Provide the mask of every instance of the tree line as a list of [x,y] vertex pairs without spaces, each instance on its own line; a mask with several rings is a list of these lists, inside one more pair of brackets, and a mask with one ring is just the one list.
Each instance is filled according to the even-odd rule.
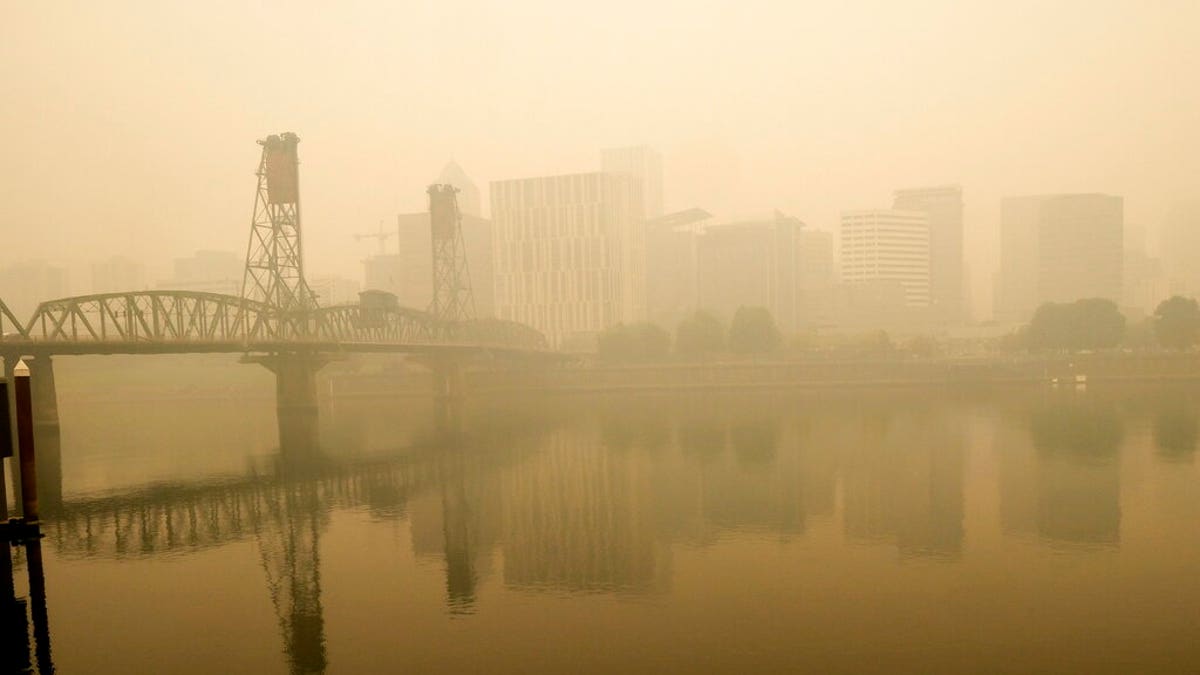
[[[1088,298],[1069,303],[1045,303],[1038,308],[1027,327],[1018,336],[1017,345],[1031,350],[1089,350],[1115,348],[1127,343],[1131,337],[1131,328],[1113,301],[1099,298]],[[1178,350],[1190,348],[1200,340],[1200,306],[1194,298],[1175,296],[1161,302],[1147,322],[1150,334],[1142,338],[1152,338],[1160,347]]]
[[672,352],[680,356],[697,357],[723,353],[746,354],[764,354],[778,350],[782,341],[782,336],[773,316],[767,308],[742,306],[738,308],[728,326],[715,316],[700,309],[681,320],[676,327],[674,338],[663,328],[653,323],[618,324],[602,332],[598,337],[597,353],[600,358],[613,361],[651,361],[665,358]]

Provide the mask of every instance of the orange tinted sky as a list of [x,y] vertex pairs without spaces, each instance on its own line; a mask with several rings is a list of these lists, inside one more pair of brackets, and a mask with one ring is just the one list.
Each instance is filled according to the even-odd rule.
[[[987,313],[1000,196],[1034,192],[1102,191],[1126,196],[1127,221],[1155,229],[1170,202],[1200,194],[1200,2],[922,2],[770,3],[742,2],[639,2],[323,3],[0,3],[0,263],[38,257],[73,264],[123,253],[145,259],[154,278],[172,259],[200,248],[243,250],[252,201],[258,137],[288,129],[300,134],[308,269],[359,277],[359,260],[375,246],[352,238],[397,211],[422,209],[425,185],[452,156],[486,189],[487,180],[596,168],[600,147],[649,142],[665,154],[667,208],[700,205],[724,216],[783,209],[822,229],[833,229],[841,209],[888,206],[893,188],[954,181],[965,186],[968,220],[967,246],[977,304]],[[72,290],[85,293],[89,282],[76,274]]]

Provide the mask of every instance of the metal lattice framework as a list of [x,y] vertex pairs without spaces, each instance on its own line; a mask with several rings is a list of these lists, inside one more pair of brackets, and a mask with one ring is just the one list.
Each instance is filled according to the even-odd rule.
[[0,339],[10,335],[17,337],[27,337],[24,328],[12,313],[4,302],[0,299]]
[[[223,351],[267,351],[295,347],[334,351],[420,351],[441,346],[498,350],[545,351],[547,343],[541,333],[521,324],[493,319],[458,322],[449,327],[428,312],[402,307],[374,307],[356,304],[319,308],[306,312],[282,312],[264,303],[221,294],[178,291],[149,291],[137,293],[114,293],[65,298],[42,303],[22,329],[0,337],[0,346],[18,350],[30,347],[62,353],[131,353]],[[21,327],[8,313],[10,322]]]
[[457,202],[457,188],[447,184],[435,184],[428,187],[432,250],[432,283],[433,295],[429,312],[447,325],[475,318],[475,307],[461,226],[461,215]]
[[304,278],[303,267],[297,145],[300,139],[291,132],[271,136],[259,141],[262,151],[258,172],[258,183],[246,259],[246,265],[241,296],[287,311],[303,311],[315,307],[313,295]]

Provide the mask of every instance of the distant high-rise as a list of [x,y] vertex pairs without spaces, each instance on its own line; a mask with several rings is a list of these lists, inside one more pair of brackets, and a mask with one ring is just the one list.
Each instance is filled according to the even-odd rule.
[[635,146],[602,150],[602,172],[632,175],[641,186],[643,205],[642,217],[646,219],[656,218],[663,215],[663,178],[661,157],[658,152],[647,146]]
[[68,274],[66,269],[40,261],[26,261],[13,264],[0,269],[0,298],[18,318],[23,321],[44,301],[61,298],[68,295]]
[[797,234],[797,324],[811,326],[824,324],[831,320],[829,299],[831,295],[831,290],[835,283],[833,233],[816,230],[803,230]]
[[740,306],[761,306],[770,310],[780,328],[790,332],[796,327],[797,252],[796,237],[803,224],[798,220],[776,213],[774,217],[709,226],[704,228],[696,243],[698,307],[729,320]]
[[647,319],[669,329],[697,307],[697,274],[696,243],[699,224],[712,216],[706,210],[691,208],[646,221],[646,293]]
[[1200,257],[1200,201],[1178,202],[1170,208],[1162,231],[1161,248],[1165,270],[1169,280],[1172,292],[1190,296],[1200,296],[1200,265],[1196,264]]
[[460,213],[477,217],[482,216],[481,193],[475,183],[455,161],[451,160],[444,166],[435,183],[451,185],[458,189],[457,199]]
[[966,317],[963,257],[963,203],[961,186],[939,186],[897,190],[894,196],[893,208],[901,210],[920,211],[927,214],[929,223],[929,247],[930,301],[936,317],[941,321],[957,323]]
[[1004,198],[1001,205],[1001,264],[997,282],[997,318],[1009,321],[1026,321],[1040,304],[1047,302],[1070,302],[1085,298],[1104,298],[1120,302],[1123,296],[1123,201],[1121,197],[1098,194],[1070,194]]
[[588,173],[491,182],[491,207],[493,219],[493,255],[496,316],[539,328],[556,345],[584,344],[598,332],[616,323],[640,321],[645,317],[645,250],[640,185],[628,174]]
[[209,250],[202,250],[189,257],[175,259],[173,267],[173,278],[157,282],[158,289],[210,292],[236,296],[240,296],[245,265],[244,259],[233,252]]
[[930,236],[929,217],[925,211],[893,210],[846,211],[841,218],[840,245],[841,281],[849,285],[889,285],[902,287],[905,307],[913,308],[930,306]]
[[145,265],[120,256],[115,256],[106,260],[92,263],[91,270],[92,293],[103,293],[145,290]]

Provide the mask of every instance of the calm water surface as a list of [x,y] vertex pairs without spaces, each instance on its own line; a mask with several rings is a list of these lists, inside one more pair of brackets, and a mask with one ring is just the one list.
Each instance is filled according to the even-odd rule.
[[[140,398],[99,402],[63,398],[61,436],[43,441],[44,564],[50,655],[60,673],[267,673],[990,672],[1198,672],[1200,665],[1200,482],[1195,457],[1200,388],[1149,387],[1079,391],[1016,389],[985,394],[933,391],[589,397],[473,402],[457,435],[435,433],[428,404],[412,399],[341,401],[322,411],[320,429],[289,426],[281,443],[271,402]],[[15,552],[17,596],[28,595],[26,551]]]

